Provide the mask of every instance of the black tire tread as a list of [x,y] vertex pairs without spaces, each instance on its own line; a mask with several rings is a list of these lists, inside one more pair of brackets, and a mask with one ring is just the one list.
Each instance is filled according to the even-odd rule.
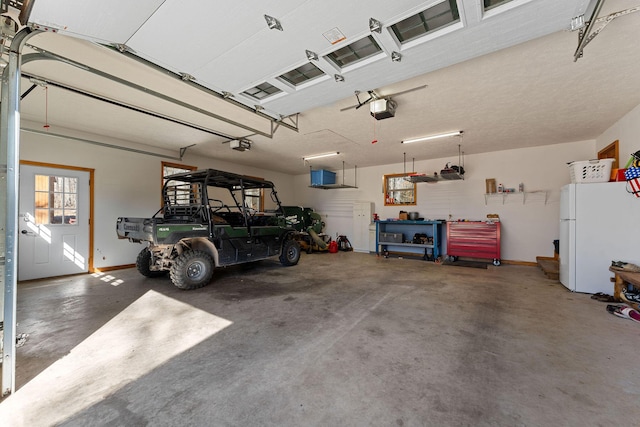
[[139,273],[146,277],[153,278],[160,277],[166,275],[167,271],[154,271],[150,269],[151,253],[148,247],[141,250],[136,259],[136,267]]
[[[297,264],[300,258],[301,253],[301,249],[299,243],[294,240],[289,239],[284,242],[281,253],[279,259],[283,266],[292,266]],[[289,259],[288,254],[290,249],[294,249],[292,248],[296,248],[297,252],[293,259]]]
[[[209,284],[213,276],[214,266],[213,260],[208,253],[198,250],[191,250],[182,253],[174,261],[170,271],[170,276],[173,284],[180,289],[185,290],[191,290],[203,287]],[[209,270],[204,278],[198,282],[193,282],[189,280],[185,273],[186,265],[195,258],[202,258],[209,266]]]

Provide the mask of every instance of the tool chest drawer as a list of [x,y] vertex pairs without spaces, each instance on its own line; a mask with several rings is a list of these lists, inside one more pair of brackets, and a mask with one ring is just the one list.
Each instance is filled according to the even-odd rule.
[[500,244],[501,224],[497,221],[488,222],[482,221],[457,221],[447,223],[447,255],[454,257],[460,256],[476,258],[487,258],[495,261],[499,261],[501,256],[500,251]]

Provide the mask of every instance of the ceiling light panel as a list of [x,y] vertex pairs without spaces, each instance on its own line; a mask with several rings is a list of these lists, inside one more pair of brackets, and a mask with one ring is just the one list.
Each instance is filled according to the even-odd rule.
[[459,12],[457,6],[456,0],[447,0],[438,4],[405,19],[389,27],[400,43],[404,43],[410,41],[456,22],[460,20]]

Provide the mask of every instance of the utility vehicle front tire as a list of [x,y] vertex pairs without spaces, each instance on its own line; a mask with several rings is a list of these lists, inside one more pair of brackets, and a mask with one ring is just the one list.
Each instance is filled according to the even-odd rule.
[[139,273],[146,277],[152,278],[164,276],[168,271],[157,271],[151,270],[151,266],[152,256],[151,252],[148,247],[143,249],[138,255],[136,261],[136,266]]
[[285,241],[279,259],[282,265],[287,266],[292,266],[297,264],[300,258],[301,252],[300,246],[298,242],[292,239]]
[[197,250],[191,250],[182,253],[174,261],[170,271],[170,276],[173,283],[176,287],[185,290],[197,289],[206,286],[211,281],[214,269],[214,263],[210,255],[203,251]]

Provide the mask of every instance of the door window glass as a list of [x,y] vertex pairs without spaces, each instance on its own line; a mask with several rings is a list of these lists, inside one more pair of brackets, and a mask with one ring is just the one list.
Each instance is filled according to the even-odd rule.
[[71,225],[77,224],[78,188],[78,177],[69,177],[45,175],[35,175],[35,218],[36,224],[48,224]]

